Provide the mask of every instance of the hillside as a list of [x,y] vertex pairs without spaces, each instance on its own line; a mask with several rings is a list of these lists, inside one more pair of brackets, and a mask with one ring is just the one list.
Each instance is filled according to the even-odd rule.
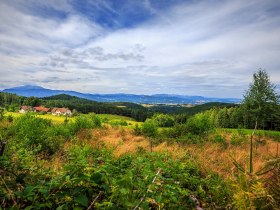
[[170,114],[186,114],[191,115],[204,111],[214,108],[235,107],[239,105],[232,103],[213,102],[208,102],[210,103],[201,104],[190,107],[186,107],[179,105],[157,105],[149,107],[149,110],[156,112]]
[[200,96],[173,95],[167,94],[144,95],[128,94],[121,93],[111,94],[94,94],[75,92],[77,91],[57,90],[48,89],[38,86],[27,85],[25,86],[21,86],[2,90],[3,92],[14,93],[18,95],[29,97],[31,96],[40,97],[47,97],[55,95],[64,94],[101,102],[129,102],[136,103],[159,104],[200,104],[210,102],[240,103],[240,99],[234,98],[212,98]]

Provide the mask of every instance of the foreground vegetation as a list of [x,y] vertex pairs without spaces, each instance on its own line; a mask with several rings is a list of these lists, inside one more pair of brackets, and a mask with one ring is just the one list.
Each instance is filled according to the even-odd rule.
[[[243,104],[235,107],[213,108],[193,115],[181,114],[174,115],[159,113],[153,114],[142,123],[131,117],[100,113],[78,114],[74,117],[57,117],[42,113],[38,115],[33,113],[21,114],[0,109],[0,207],[4,209],[280,209],[280,149],[278,145],[280,140],[278,113],[279,105],[271,92],[253,91],[255,86],[251,85]],[[266,101],[260,103],[257,99],[260,93]],[[267,76],[260,71],[256,79]]]
[[[4,119],[1,124],[1,138],[7,143],[3,154],[0,159],[1,163],[1,208],[35,208],[82,209],[90,207],[105,209],[124,209],[138,207],[142,209],[153,208],[177,209],[194,208],[198,206],[205,208],[238,208],[243,209],[251,206],[273,208],[277,206],[279,197],[273,194],[275,189],[265,188],[269,183],[272,177],[279,180],[279,175],[273,171],[279,169],[279,163],[276,138],[272,140],[264,135],[265,143],[261,143],[256,149],[254,165],[258,169],[266,165],[271,171],[263,177],[253,178],[239,171],[233,164],[233,158],[245,166],[248,164],[248,137],[244,130],[231,130],[211,129],[205,135],[191,133],[189,125],[185,124],[187,132],[176,138],[170,139],[169,132],[175,127],[156,129],[157,135],[152,137],[149,121],[133,129],[121,126],[112,127],[105,121],[94,114],[79,116],[75,121],[59,124],[26,113],[10,122]],[[273,167],[268,165],[267,159],[274,159]],[[152,140],[153,147],[150,153]]]

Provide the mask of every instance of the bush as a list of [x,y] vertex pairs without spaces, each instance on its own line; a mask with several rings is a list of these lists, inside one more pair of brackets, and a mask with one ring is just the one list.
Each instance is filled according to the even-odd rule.
[[163,114],[155,114],[152,118],[152,119],[156,124],[157,126],[162,127],[170,127],[174,126],[174,122],[175,122],[173,117],[169,115]]
[[212,142],[217,143],[225,143],[226,141],[226,139],[221,135],[218,134],[214,135],[214,136],[211,140]]
[[188,119],[187,124],[187,128],[190,133],[197,135],[203,135],[208,133],[213,130],[214,126],[213,123],[212,123],[209,115],[208,112],[203,112],[205,113],[200,113],[195,115],[192,117]]
[[102,126],[102,122],[100,118],[101,117],[99,117],[95,114],[90,114],[89,116],[91,119],[93,123],[93,127],[96,128],[97,127],[101,127]]
[[29,148],[31,148],[35,147],[40,148],[38,152],[44,151],[50,154],[54,153],[56,149],[55,149],[53,145],[54,140],[52,142],[48,140],[50,137],[54,137],[50,131],[51,129],[51,121],[47,119],[38,118],[33,115],[27,114],[26,114],[16,120],[10,128],[10,132],[14,137],[19,147],[21,146]]
[[148,137],[152,137],[152,138],[157,136],[158,133],[157,126],[154,122],[153,120],[149,119],[147,119],[143,124],[141,130],[142,134]]
[[169,137],[177,138],[181,136],[183,136],[187,134],[187,125],[185,124],[177,124],[172,128],[171,127],[170,132],[171,136]]
[[77,133],[79,130],[84,129],[88,129],[100,127],[102,126],[102,123],[100,118],[94,114],[90,114],[88,115],[81,115],[77,117],[76,118],[75,122],[70,125],[71,129],[73,133]]

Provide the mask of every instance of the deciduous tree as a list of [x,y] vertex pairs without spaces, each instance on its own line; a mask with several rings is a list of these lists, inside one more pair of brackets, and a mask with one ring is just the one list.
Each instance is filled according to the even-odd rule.
[[279,102],[279,96],[276,91],[276,87],[270,80],[268,73],[264,69],[260,69],[255,73],[253,75],[253,81],[250,85],[244,96],[243,104],[247,112],[252,119],[255,124],[259,124],[263,128],[267,122],[272,114],[276,112],[276,109]]

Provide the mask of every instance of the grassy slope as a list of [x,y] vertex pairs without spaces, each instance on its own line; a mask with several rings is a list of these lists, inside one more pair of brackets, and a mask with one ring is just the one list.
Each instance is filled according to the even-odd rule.
[[[129,125],[130,127],[134,126],[137,122],[132,118],[123,116],[108,114],[97,114],[102,120],[103,122],[106,118],[110,124],[110,122],[119,121],[126,121]],[[35,116],[45,119],[49,119],[53,121],[51,122],[58,123],[63,123],[65,119],[65,116],[55,116],[50,114],[46,114],[44,115],[37,115]],[[22,113],[14,112],[7,112],[6,111],[5,116],[9,116],[9,115],[15,118],[19,117],[23,115]],[[71,117],[67,119],[70,121],[74,121],[75,119],[75,117]]]
[[118,120],[131,121],[135,121],[135,120],[129,117],[116,115],[108,114],[97,114],[97,116],[98,116],[102,119],[108,118],[106,119],[111,120]]
[[[53,121],[51,122],[58,123],[63,123],[65,119],[65,116],[56,116],[49,114],[41,115],[37,114],[36,116],[44,119],[49,119]],[[15,118],[19,117],[23,115],[22,113],[14,112],[7,112],[6,111],[5,116],[9,116],[9,115]],[[75,119],[73,118],[68,118],[69,121],[73,121]]]

